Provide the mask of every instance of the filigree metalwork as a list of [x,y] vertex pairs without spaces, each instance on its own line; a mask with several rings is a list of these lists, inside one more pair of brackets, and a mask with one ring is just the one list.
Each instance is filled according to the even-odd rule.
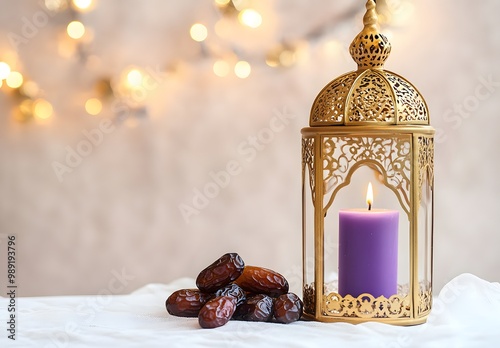
[[432,290],[429,284],[429,287],[425,289],[421,288],[418,297],[419,295],[418,315],[421,316],[428,314],[432,307]]
[[303,294],[304,312],[314,315],[315,311],[315,292],[314,283],[310,283],[312,284],[305,284],[303,288]]
[[385,61],[388,57],[391,51],[391,44],[385,36],[378,31],[377,15],[375,9],[375,3],[369,1],[366,5],[366,12],[363,19],[364,24],[364,28],[353,41],[350,46],[350,53],[355,62],[358,64],[358,69],[377,68],[383,67]]
[[385,76],[390,83],[394,92],[396,103],[397,101],[397,113],[398,123],[405,124],[412,124],[419,123],[428,124],[428,111],[425,102],[415,87],[402,77],[388,71],[384,71]]
[[368,165],[380,171],[389,187],[395,192],[404,210],[409,214],[410,200],[410,187],[411,139],[409,135],[397,137],[378,136],[374,137],[362,136],[357,137],[335,136],[323,137],[323,153],[324,190],[325,194],[332,193],[324,209],[327,210],[339,189],[348,184],[347,178],[362,164]]
[[302,138],[302,163],[303,177],[305,178],[306,171],[305,173],[306,167],[308,171],[309,183],[311,191],[313,207],[315,203],[315,181],[314,162],[315,164],[314,157],[314,140],[313,136],[308,138]]
[[422,190],[425,178],[427,178],[430,188],[433,189],[434,177],[434,141],[432,137],[426,137],[422,136],[418,138],[418,154],[419,174],[418,178],[419,198],[420,203],[422,196]]
[[339,77],[328,84],[320,93],[314,103],[311,112],[311,125],[319,124],[323,125],[336,124],[343,124],[345,116],[345,104],[347,97],[349,91],[358,74],[357,72],[352,72]]
[[357,297],[349,295],[343,297],[337,293],[333,292],[324,296],[323,303],[323,315],[341,317],[372,318],[410,318],[410,299],[408,295],[394,295],[389,298],[382,296],[376,298],[370,294],[363,294]]
[[409,81],[394,73],[384,70],[384,63],[391,51],[391,45],[385,36],[379,32],[374,2],[367,1],[367,11],[364,17],[364,28],[356,37],[350,45],[351,56],[358,65],[358,70],[341,76],[328,84],[318,95],[312,107],[310,122],[310,126],[331,125],[340,125],[359,122],[379,122],[387,124],[429,124],[428,110],[424,100],[418,91]]
[[311,126],[337,125],[352,124],[362,122],[368,122],[390,124],[429,124],[429,116],[426,104],[416,87],[402,77],[392,72],[385,70],[368,69],[363,71],[356,71],[343,75],[329,83],[318,95],[312,106],[310,121]]
[[395,103],[392,88],[382,74],[374,70],[367,70],[357,78],[348,97],[348,116],[345,121],[346,124],[352,122],[378,122],[395,123]]

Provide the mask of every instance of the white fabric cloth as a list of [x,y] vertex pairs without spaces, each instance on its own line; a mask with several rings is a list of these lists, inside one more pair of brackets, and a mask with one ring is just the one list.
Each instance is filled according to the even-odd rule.
[[[218,329],[200,329],[196,318],[180,318],[169,315],[165,309],[165,300],[172,292],[181,288],[194,287],[194,279],[183,278],[169,284],[150,284],[128,295],[77,296],[17,298],[17,323],[16,342],[7,338],[8,333],[5,329],[1,330],[0,347],[166,347],[170,348],[215,347],[378,347],[498,347],[500,343],[500,284],[488,282],[470,274],[462,274],[446,285],[434,300],[434,308],[426,324],[409,327],[402,327],[376,323],[367,323],[355,325],[340,323],[325,323],[301,321],[286,325],[281,324],[232,321]],[[0,298],[3,328],[7,314],[8,298]]]

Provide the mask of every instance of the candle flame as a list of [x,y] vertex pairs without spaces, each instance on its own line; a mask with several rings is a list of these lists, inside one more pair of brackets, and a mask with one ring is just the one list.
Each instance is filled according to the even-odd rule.
[[367,191],[366,200],[366,201],[368,205],[368,209],[371,210],[371,207],[373,203],[373,191],[372,184],[373,183],[369,182]]

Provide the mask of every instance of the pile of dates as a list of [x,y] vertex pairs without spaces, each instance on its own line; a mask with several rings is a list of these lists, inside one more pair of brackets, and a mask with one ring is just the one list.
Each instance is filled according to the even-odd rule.
[[216,328],[224,325],[231,319],[250,321],[260,321],[264,322],[273,321],[281,323],[289,323],[299,320],[303,311],[303,303],[297,295],[288,292],[289,288],[287,280],[280,274],[268,269],[254,266],[246,266],[240,256],[236,253],[227,253],[199,273],[196,282],[198,289],[183,289],[172,293],[166,301],[166,310],[172,315],[184,317],[197,317],[201,328]]

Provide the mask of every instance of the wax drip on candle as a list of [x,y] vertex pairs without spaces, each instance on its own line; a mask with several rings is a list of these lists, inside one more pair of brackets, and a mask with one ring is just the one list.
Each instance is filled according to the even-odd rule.
[[368,210],[370,211],[372,207],[373,199],[373,191],[372,184],[373,183],[369,182],[367,192],[366,199],[368,206]]

